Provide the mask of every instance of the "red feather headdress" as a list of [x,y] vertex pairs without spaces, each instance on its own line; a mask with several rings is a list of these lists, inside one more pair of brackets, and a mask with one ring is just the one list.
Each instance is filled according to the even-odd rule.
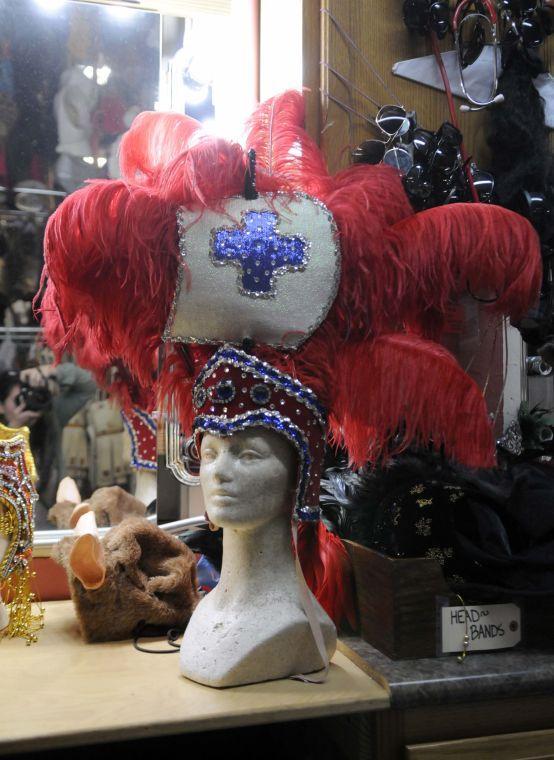
[[[491,309],[518,319],[537,299],[541,275],[539,242],[528,221],[500,207],[460,203],[413,214],[397,173],[390,167],[357,165],[330,176],[320,150],[303,129],[304,103],[300,92],[288,92],[261,105],[250,120],[247,147],[256,150],[258,192],[304,192],[326,205],[338,230],[342,261],[338,293],[324,321],[295,352],[257,344],[255,355],[311,388],[328,411],[332,441],[347,448],[353,466],[380,461],[415,441],[442,447],[446,454],[474,467],[494,462],[492,433],[481,391],[437,342],[453,299],[466,290],[496,293]],[[100,372],[117,358],[137,389],[153,390],[152,371],[170,311],[179,269],[179,245],[176,219],[179,209],[222,211],[225,199],[242,194],[247,161],[241,146],[205,135],[193,119],[173,114],[143,114],[137,118],[121,144],[122,180],[93,182],[69,196],[51,218],[46,231],[45,254],[46,289],[42,304],[43,325],[58,352],[85,344],[94,347],[87,364]],[[155,385],[159,396],[173,395],[184,429],[191,431],[194,414],[191,396],[193,381],[214,350],[213,346],[179,345],[171,350]]]

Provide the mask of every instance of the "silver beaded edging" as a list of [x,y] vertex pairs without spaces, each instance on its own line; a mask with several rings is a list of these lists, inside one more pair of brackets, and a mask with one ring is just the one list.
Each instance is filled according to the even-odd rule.
[[[334,241],[333,251],[338,264],[334,275],[333,284],[330,295],[324,304],[316,321],[307,328],[306,335],[296,346],[287,345],[279,342],[267,343],[270,347],[292,350],[297,350],[313,333],[326,317],[336,297],[340,281],[341,263],[341,252],[339,242],[339,232],[333,216],[325,204],[320,200],[302,192],[287,193],[282,191],[272,194],[260,194],[260,197],[298,199],[302,198],[310,201],[315,205],[321,208],[330,223]],[[185,236],[188,225],[185,220],[185,214],[191,214],[186,209],[180,208],[177,212],[177,224],[179,236],[179,248],[180,262],[178,268],[177,280],[169,315],[162,337],[164,342],[175,343],[192,343],[212,345],[216,345],[221,342],[215,339],[201,339],[190,336],[173,336],[171,332],[176,318],[177,308],[184,280],[184,267],[187,254],[185,240]],[[229,200],[241,197],[233,196]]]

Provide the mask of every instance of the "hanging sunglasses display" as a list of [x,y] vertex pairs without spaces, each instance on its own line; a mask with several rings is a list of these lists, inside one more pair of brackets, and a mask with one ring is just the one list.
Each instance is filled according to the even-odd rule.
[[[406,192],[415,209],[419,210],[445,204],[470,201],[491,202],[494,190],[494,178],[487,172],[481,171],[465,157],[461,131],[454,125],[446,121],[436,132],[423,129],[417,125],[415,112],[409,112],[399,103],[397,98],[354,42],[328,10],[324,10],[340,34],[363,61],[375,77],[397,103],[383,106],[347,79],[343,74],[327,64],[323,64],[330,73],[343,84],[349,95],[355,93],[371,104],[376,111],[374,118],[328,91],[323,91],[326,96],[344,110],[359,118],[379,131],[380,137],[363,140],[351,153],[353,162],[374,165],[383,163],[396,168],[402,176]],[[431,11],[433,5],[442,5],[424,0],[406,0],[404,7],[405,13],[413,13],[411,19],[415,19],[416,12]],[[438,9],[434,8],[434,14],[426,18],[438,18]],[[443,18],[450,18],[447,11]]]
[[499,11],[503,44],[510,46],[520,46],[527,50],[535,49],[542,45],[545,39],[552,31],[552,20],[548,8],[539,0],[499,0],[497,4]]
[[413,126],[410,117],[402,107],[393,105],[387,105],[380,108],[375,119],[375,124],[384,136],[383,140],[372,139],[362,142],[352,153],[353,163],[364,163],[375,164],[382,163],[396,167],[403,175],[410,169],[413,162],[412,157],[408,150],[401,145],[402,138],[408,135]]
[[382,106],[379,110],[375,119],[368,117],[328,92],[326,92],[327,97],[346,111],[355,115],[376,128],[382,133],[384,139],[369,139],[364,141],[352,151],[352,158],[354,163],[378,164],[382,163],[392,166],[400,171],[403,175],[411,168],[413,161],[411,153],[407,146],[402,142],[403,138],[408,138],[415,120],[415,115],[407,113],[402,107],[393,105]]
[[[462,139],[461,131],[446,121],[435,133],[419,128],[414,129],[412,146],[414,164],[404,178],[405,189],[414,207],[418,210],[446,204],[472,200],[467,180],[465,167],[460,150]],[[494,179],[489,173],[479,170],[471,164],[469,168],[472,174],[479,201],[490,202],[494,191]]]
[[355,92],[371,104],[376,111],[374,119],[327,91],[323,91],[327,97],[346,111],[356,116],[377,129],[382,139],[375,138],[366,140],[352,152],[352,158],[355,163],[379,164],[383,163],[394,167],[404,176],[413,164],[412,154],[405,144],[409,142],[411,133],[415,125],[415,113],[409,112],[402,106],[393,92],[334,16],[326,8],[321,11],[327,14],[334,26],[351,49],[355,51],[376,79],[396,103],[382,105],[351,82],[342,74],[328,64],[324,64],[329,72],[339,80],[349,92]]
[[409,30],[425,35],[432,31],[436,34],[439,39],[443,39],[449,30],[450,26],[450,12],[448,0],[404,0],[403,7],[403,14],[404,22]]

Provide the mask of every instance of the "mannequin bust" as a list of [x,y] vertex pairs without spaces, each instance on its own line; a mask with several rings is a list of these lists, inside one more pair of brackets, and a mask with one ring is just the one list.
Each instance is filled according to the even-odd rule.
[[155,470],[137,469],[135,471],[135,479],[134,496],[147,507],[157,498],[157,474]]
[[[300,600],[300,588],[292,550],[291,517],[297,471],[296,453],[285,437],[273,431],[261,428],[250,428],[227,437],[217,437],[207,433],[202,438],[200,480],[209,520],[224,529],[222,570],[219,584],[199,604],[192,616],[184,635],[180,656],[180,674],[203,684],[216,687],[225,687],[276,679],[319,670],[325,667]],[[335,653],[337,629],[309,591],[329,659]]]
[[[9,622],[9,618],[7,609],[5,605],[0,598],[0,634],[7,627]],[[0,534],[0,566],[7,550],[9,544],[8,539],[4,536]]]

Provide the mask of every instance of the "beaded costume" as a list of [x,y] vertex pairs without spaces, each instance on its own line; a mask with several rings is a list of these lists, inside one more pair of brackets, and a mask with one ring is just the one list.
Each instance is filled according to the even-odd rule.
[[156,436],[157,426],[152,416],[145,411],[136,407],[131,408],[128,412],[122,411],[121,414],[124,424],[130,437],[131,445],[131,467],[137,470],[155,471],[157,468],[157,459]]
[[15,637],[25,638],[28,644],[37,641],[36,633],[42,626],[42,609],[33,614],[34,594],[31,587],[33,575],[31,565],[33,538],[33,507],[38,497],[33,484],[34,463],[28,442],[29,430],[22,434],[25,429],[11,430],[11,437],[7,437],[7,433],[11,429],[3,427],[2,434],[6,436],[0,440],[0,535],[7,540],[7,548],[0,560],[0,592],[8,607],[9,617],[8,626],[0,634]]

